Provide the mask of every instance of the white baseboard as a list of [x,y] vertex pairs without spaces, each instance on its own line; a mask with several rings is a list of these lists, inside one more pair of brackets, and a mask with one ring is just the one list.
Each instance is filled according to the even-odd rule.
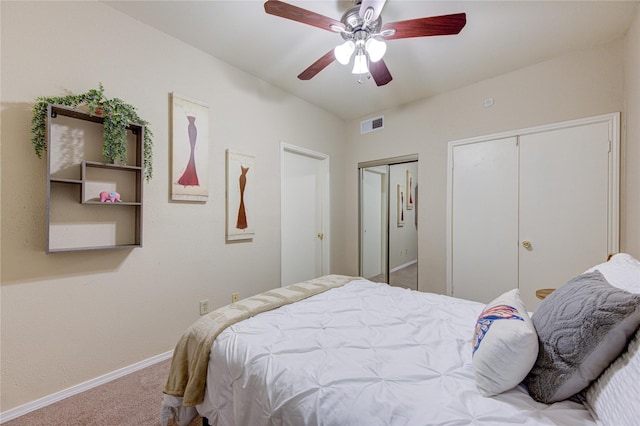
[[413,264],[417,263],[417,259],[414,259],[414,260],[398,266],[390,270],[392,271],[389,272],[395,272],[399,270],[409,266]]
[[69,397],[83,392],[104,384],[137,371],[153,365],[168,359],[172,357],[174,351],[169,351],[122,368],[79,384],[12,409],[0,413],[0,424],[14,419],[36,410],[47,406]]

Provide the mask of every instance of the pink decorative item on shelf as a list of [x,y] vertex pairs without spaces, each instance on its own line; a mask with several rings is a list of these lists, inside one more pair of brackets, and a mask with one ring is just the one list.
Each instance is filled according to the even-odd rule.
[[104,191],[100,193],[100,201],[103,202],[121,202],[120,195],[120,194],[116,192],[112,192]]

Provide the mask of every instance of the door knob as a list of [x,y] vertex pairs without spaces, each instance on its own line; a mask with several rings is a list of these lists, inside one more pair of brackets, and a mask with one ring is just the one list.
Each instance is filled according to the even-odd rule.
[[527,241],[523,241],[522,244],[522,246],[526,249],[531,249],[532,247],[531,242]]
[[317,237],[321,240],[323,240],[324,234],[322,232],[318,232],[320,233],[317,233]]

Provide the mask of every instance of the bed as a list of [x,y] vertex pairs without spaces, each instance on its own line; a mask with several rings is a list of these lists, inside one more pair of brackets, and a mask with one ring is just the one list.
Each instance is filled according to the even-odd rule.
[[[161,421],[166,425],[172,415],[178,424],[187,425],[197,413],[212,425],[486,425],[509,424],[536,425],[632,425],[640,419],[638,384],[640,380],[640,261],[621,253],[568,282],[545,299],[535,313],[530,316],[514,288],[487,305],[446,296],[397,288],[355,277],[333,275],[262,294],[217,310],[195,323],[178,342],[164,394]],[[552,315],[559,308],[581,323],[578,328]],[[549,345],[549,341],[567,342],[568,335],[571,341],[569,355]],[[579,361],[564,359],[576,355],[572,348],[590,346],[594,349],[578,354]],[[583,323],[598,323],[587,318],[601,317],[604,308],[606,321],[589,329]],[[540,326],[547,321],[564,324],[548,336],[545,332],[554,325]],[[592,295],[610,304],[599,309]],[[594,311],[577,306],[572,300],[579,300]],[[585,292],[586,300],[575,296]],[[576,342],[576,335],[586,340]]]

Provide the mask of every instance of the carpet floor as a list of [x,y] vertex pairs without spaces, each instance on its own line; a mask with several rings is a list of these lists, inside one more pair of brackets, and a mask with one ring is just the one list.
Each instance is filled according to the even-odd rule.
[[[417,271],[417,262],[414,263],[399,270],[395,271],[390,274],[389,285],[395,286],[417,290]],[[382,274],[369,278],[370,281],[385,283],[385,276],[386,275]]]
[[[110,382],[53,404],[4,423],[3,426],[101,425],[134,426],[160,425],[160,411],[163,397],[162,392],[167,378],[171,360],[166,360]],[[202,424],[201,418],[197,417],[188,426],[198,426]]]

